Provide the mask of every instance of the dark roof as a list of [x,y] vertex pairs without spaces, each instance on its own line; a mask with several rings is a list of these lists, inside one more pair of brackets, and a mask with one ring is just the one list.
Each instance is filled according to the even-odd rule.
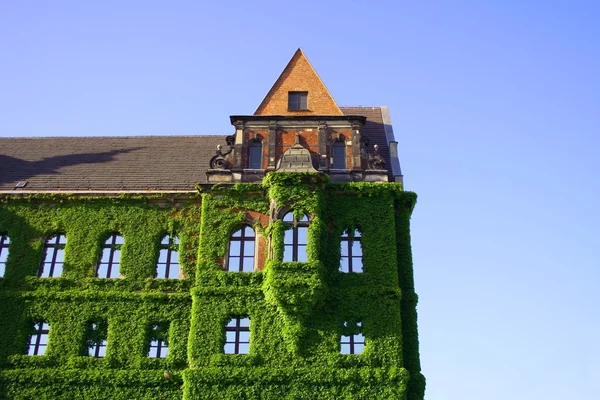
[[385,126],[383,120],[382,110],[381,107],[339,107],[345,115],[360,115],[365,116],[367,120],[361,132],[369,138],[369,145],[367,149],[369,153],[373,153],[373,146],[377,144],[379,147],[379,152],[384,159],[388,170],[391,174],[391,167],[388,140],[386,138]]
[[148,136],[126,137],[59,137],[37,138],[8,138],[0,139],[0,190],[13,190],[18,181],[27,181],[27,185],[21,190],[92,190],[96,191],[113,190],[194,190],[195,183],[207,183],[205,172],[218,144],[226,148],[225,134],[221,136]]
[[[194,191],[196,184],[207,184],[206,171],[219,143],[226,149],[226,136],[200,136],[76,137],[18,138],[0,138],[0,191],[8,191],[106,191]],[[379,144],[380,151],[389,167],[389,154],[381,108],[377,107],[341,107],[345,115],[362,115],[368,118],[362,132],[371,139],[368,152],[372,152],[374,144]],[[14,190],[18,181],[28,181],[24,188]]]

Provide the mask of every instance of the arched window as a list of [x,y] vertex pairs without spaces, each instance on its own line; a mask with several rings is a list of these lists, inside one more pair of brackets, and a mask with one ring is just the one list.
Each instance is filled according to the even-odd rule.
[[119,269],[121,253],[121,246],[123,245],[124,241],[123,237],[117,233],[113,233],[104,243],[100,260],[97,267],[96,276],[100,278],[119,278]]
[[346,151],[344,142],[338,140],[333,143],[332,148],[332,169],[346,169]]
[[57,277],[61,275],[63,271],[64,259],[64,250],[66,243],[66,236],[63,234],[58,234],[50,236],[46,241],[44,248],[44,256],[38,272],[38,276],[43,278],[50,277]]
[[0,234],[0,279],[2,276],[3,278],[5,273],[8,256],[10,242],[10,238],[5,234]]
[[159,256],[157,264],[156,278],[168,278],[175,279],[179,278],[179,260],[178,256],[179,244],[179,238],[175,235],[165,235],[161,241],[159,252]]
[[248,153],[248,169],[262,169],[262,143],[258,140],[252,140],[249,142]]
[[347,273],[363,273],[361,234],[357,229],[352,232],[348,231],[344,231],[341,238],[341,250],[340,271]]
[[284,234],[284,252],[283,261],[293,261],[306,262],[308,259],[306,249],[307,245],[308,233],[309,219],[307,215],[305,215],[299,220],[294,216],[292,212],[289,212],[283,216],[283,222],[289,225],[291,229],[287,229]]
[[230,239],[227,264],[226,267],[228,271],[241,272],[250,272],[254,271],[255,249],[256,240],[254,230],[248,225],[242,227],[231,235]]

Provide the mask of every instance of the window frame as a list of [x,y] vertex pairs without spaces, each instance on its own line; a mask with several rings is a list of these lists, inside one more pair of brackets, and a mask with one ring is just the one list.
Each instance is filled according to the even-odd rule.
[[[58,232],[48,236],[45,242],[43,256],[39,267],[37,276],[40,278],[45,278],[60,277],[64,271],[64,263],[65,249],[67,241],[66,233]],[[63,250],[63,255],[62,262],[58,262],[56,261],[59,250]],[[60,274],[55,274],[55,270],[58,265],[60,265],[61,270]],[[48,261],[49,250],[53,251],[50,260]],[[64,243],[60,241],[64,237]],[[48,271],[47,268],[48,264],[50,266]]]
[[[179,259],[179,251],[180,243],[179,239],[177,235],[173,233],[174,234],[165,234],[162,238],[159,245],[158,259],[157,260],[155,274],[155,278],[160,279],[179,279],[181,272],[180,264]],[[177,267],[177,276],[173,278],[169,277],[172,268]],[[166,250],[166,261],[161,263],[161,251]],[[159,276],[160,266],[164,266],[164,276]],[[176,262],[172,262],[171,260],[173,252],[177,254]],[[163,243],[165,240],[165,238],[168,238],[168,243]]]
[[[225,340],[223,350],[224,354],[233,355],[233,354],[240,355],[246,355],[250,353],[251,332],[250,328],[251,324],[251,320],[249,316],[238,316],[231,316],[225,325]],[[243,343],[240,339],[240,333],[248,331],[248,340]],[[248,344],[248,353],[240,353],[240,344]],[[227,332],[234,332],[235,336],[234,341],[227,341]],[[229,344],[234,344],[234,353],[226,352],[227,346]],[[242,322],[247,320],[248,321],[247,325],[242,325]],[[232,321],[236,322],[232,325],[231,326]]]
[[308,91],[288,91],[288,111],[309,111],[308,102]]
[[[244,224],[238,229],[232,232],[229,239],[227,258],[225,270],[229,272],[254,272],[256,269],[256,251],[258,242],[256,232],[253,227],[248,224]],[[245,249],[249,242],[253,242],[253,249],[252,256],[245,256]],[[239,255],[232,255],[232,242],[239,242]],[[250,271],[244,271],[245,259],[249,259],[250,257],[252,260],[251,264],[252,268]],[[238,270],[231,269],[231,259],[238,259]],[[246,228],[249,228],[252,232],[253,236],[246,236]],[[240,232],[240,236],[234,236],[239,232]]]
[[[37,320],[33,322],[28,341],[27,350],[28,356],[42,356],[46,353],[50,337],[49,333],[50,331],[50,324],[45,320]],[[43,339],[45,339],[45,343],[41,343]],[[35,338],[35,343],[32,342]],[[32,352],[32,345],[33,347],[33,355]]]
[[[100,256],[96,267],[95,276],[102,279],[115,279],[119,278],[120,274],[121,254],[122,247],[125,242],[125,238],[121,234],[117,232],[112,232],[104,242],[101,248]],[[110,249],[108,262],[104,263],[102,261],[105,249]],[[105,276],[99,276],[100,268],[102,265],[106,265],[107,270]],[[113,270],[114,265],[117,267],[117,273],[115,277],[111,277]],[[119,256],[117,261],[115,263],[114,256],[116,251],[119,251]],[[122,238],[122,243],[117,243],[118,238]]]
[[[340,241],[340,262],[339,271],[343,273],[363,273],[364,271],[362,240],[362,233],[357,229],[352,230],[346,229],[342,234]],[[353,243],[358,242],[360,247],[360,255],[353,255]],[[342,260],[346,257],[348,270],[344,271],[342,268],[343,265]],[[356,260],[360,260],[360,270],[355,270],[354,264]],[[344,255],[344,249],[346,249],[347,255]]]
[[0,278],[4,277],[6,272],[6,268],[10,251],[10,238],[8,234],[3,232],[4,233],[0,233]]
[[[292,242],[290,243],[286,242],[286,235],[284,231],[283,256],[283,261],[288,262],[308,262],[308,254],[307,250],[308,244],[308,232],[311,221],[309,214],[304,214],[302,218],[298,220],[292,211],[287,211],[281,219],[284,224],[287,224],[288,228],[285,232],[292,231]],[[300,232],[299,229],[306,229],[306,243],[299,243]],[[300,261],[298,256],[300,247],[304,248],[306,260]],[[286,260],[286,249],[291,247],[292,251],[292,255],[291,260]],[[286,220],[287,215],[292,215],[292,221]]]

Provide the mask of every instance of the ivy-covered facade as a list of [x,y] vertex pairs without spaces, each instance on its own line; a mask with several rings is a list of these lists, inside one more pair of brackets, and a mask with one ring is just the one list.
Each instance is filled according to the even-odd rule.
[[[106,191],[56,190],[2,191],[0,203],[0,399],[397,399],[418,400],[424,397],[425,381],[420,371],[416,312],[417,296],[414,290],[409,223],[417,195],[403,190],[380,156],[365,152],[359,117],[320,116],[318,120],[300,116],[231,118],[234,125],[241,120],[255,127],[237,126],[228,151],[218,150],[205,170],[206,179],[191,190],[124,190]],[[250,163],[255,150],[250,148],[263,121],[268,120],[278,145],[260,147],[263,168],[235,168],[236,163]],[[332,168],[329,150],[340,135],[340,121],[347,121],[350,132],[344,143],[348,169]],[[310,150],[313,132],[315,146],[324,145],[325,157]],[[314,170],[302,171],[305,154]],[[262,110],[273,106],[263,101]]]

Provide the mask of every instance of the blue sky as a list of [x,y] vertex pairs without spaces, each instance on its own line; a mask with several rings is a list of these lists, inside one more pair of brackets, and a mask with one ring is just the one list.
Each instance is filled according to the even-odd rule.
[[301,46],[339,105],[389,105],[407,188],[420,196],[412,221],[413,244],[423,371],[428,381],[427,400],[597,399],[600,392],[600,219],[599,204],[600,140],[600,3],[589,1],[364,1],[242,2],[157,1],[49,2],[23,1],[0,4],[0,136],[233,134],[228,115],[252,114],[296,49]]

